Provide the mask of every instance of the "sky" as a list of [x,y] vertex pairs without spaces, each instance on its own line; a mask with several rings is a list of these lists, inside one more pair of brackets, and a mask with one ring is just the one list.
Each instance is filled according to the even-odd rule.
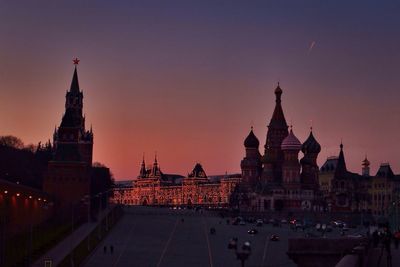
[[400,173],[400,89],[400,3],[394,1],[285,1],[58,1],[0,1],[0,135],[11,134],[20,137],[26,144],[49,140],[64,111],[65,93],[69,88],[73,72],[72,58],[77,57],[81,60],[78,69],[80,86],[84,93],[84,109],[87,127],[94,126],[94,160],[107,165],[117,179],[132,179],[138,175],[141,160],[144,152],[147,165],[151,164],[156,152],[162,172],[187,174],[197,162],[201,162],[208,175],[240,172],[240,161],[244,156],[243,141],[252,126],[261,143],[259,152],[263,152],[268,124],[274,108],[274,90],[278,81],[283,89],[282,104],[288,124],[292,123],[295,135],[302,141],[306,140],[311,124],[315,136],[322,147],[318,162],[321,166],[328,156],[337,155],[342,139],[348,168],[354,172],[361,172],[361,161],[368,155],[373,175],[381,162],[389,162],[396,173]]

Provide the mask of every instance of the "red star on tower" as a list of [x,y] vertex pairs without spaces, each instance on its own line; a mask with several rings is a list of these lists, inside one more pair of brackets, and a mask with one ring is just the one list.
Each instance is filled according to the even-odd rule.
[[76,65],[78,65],[80,61],[78,58],[74,58],[73,60],[73,64]]

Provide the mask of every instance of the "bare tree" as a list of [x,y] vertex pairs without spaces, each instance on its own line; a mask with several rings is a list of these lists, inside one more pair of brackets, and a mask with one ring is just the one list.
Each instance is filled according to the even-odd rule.
[[24,144],[22,140],[20,138],[10,135],[6,135],[8,136],[0,136],[0,146],[5,146],[14,148],[18,149],[22,149],[24,148]]

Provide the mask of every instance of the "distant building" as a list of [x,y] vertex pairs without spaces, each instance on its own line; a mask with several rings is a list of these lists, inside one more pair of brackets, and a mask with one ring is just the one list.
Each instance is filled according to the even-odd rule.
[[138,177],[134,180],[130,186],[117,187],[114,191],[114,202],[129,205],[148,205],[177,206],[184,205],[227,206],[229,203],[229,199],[236,186],[240,181],[241,177],[229,177],[223,178],[218,181],[211,181],[207,176],[201,164],[197,163],[191,173],[186,177],[175,175],[164,174],[160,169],[158,163],[157,158],[155,158],[152,166],[146,169],[144,158],[142,162]]
[[330,164],[326,162],[322,171],[327,175],[328,168],[331,172],[334,165],[334,171],[333,176],[330,182],[331,186],[330,194],[327,199],[329,208],[332,211],[338,211],[365,212],[369,210],[370,200],[370,196],[368,192],[371,180],[370,176],[361,175],[348,171],[346,165],[343,148],[343,144],[340,144],[340,152],[336,164]]
[[326,162],[324,163],[320,169],[319,178],[320,191],[324,199],[329,198],[331,193],[332,193],[332,180],[333,180],[338,161],[338,157],[336,156],[332,156],[327,158]]
[[371,197],[370,209],[373,215],[378,216],[387,216],[391,211],[391,209],[396,209],[396,206],[392,203],[399,200],[400,186],[400,175],[395,175],[390,167],[389,163],[382,163],[379,168],[375,176],[371,180],[371,185],[369,189],[369,193]]

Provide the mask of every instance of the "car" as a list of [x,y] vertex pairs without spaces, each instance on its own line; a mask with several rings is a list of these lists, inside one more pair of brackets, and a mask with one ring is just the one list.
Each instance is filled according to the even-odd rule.
[[228,249],[237,249],[237,240],[239,239],[235,238],[234,238],[230,239],[230,240],[228,244]]
[[315,227],[315,228],[317,231],[321,231],[321,224],[319,223],[317,223]]
[[311,238],[316,238],[320,237],[319,233],[318,235],[314,233],[310,232],[309,232],[305,234],[306,237]]
[[286,219],[282,219],[281,222],[281,224],[287,224],[288,223]]
[[295,224],[295,228],[298,229],[303,229],[304,227],[304,225],[298,222],[298,223]]
[[356,227],[357,229],[357,225],[353,223],[347,223],[347,227],[355,229]]
[[247,222],[252,223],[254,223],[256,221],[254,217],[249,217],[248,219],[247,217]]
[[245,251],[249,251],[250,253],[251,249],[251,243],[248,241],[244,242],[244,243],[242,247],[242,250]]
[[246,223],[244,220],[241,220],[239,223],[239,225],[243,226],[247,224]]
[[348,224],[344,224],[342,228],[342,231],[348,231],[350,228],[346,225]]
[[321,226],[321,230],[325,232],[326,231],[327,225],[326,224],[322,224]]
[[279,241],[279,236],[277,235],[271,235],[270,238],[271,241]]
[[253,228],[253,229],[248,230],[248,234],[253,235],[257,234],[258,232],[258,230]]
[[354,233],[356,234],[347,235],[347,237],[352,238],[360,238],[364,237],[364,235],[359,233]]
[[262,219],[258,219],[256,222],[256,226],[260,227],[263,226],[263,220]]
[[268,223],[273,224],[277,221],[274,219],[270,219],[269,218]]
[[240,217],[236,217],[236,219],[235,217],[232,223],[234,225],[238,225],[244,220]]
[[326,232],[332,232],[333,230],[332,226],[331,225],[327,225],[326,228]]
[[342,228],[344,226],[344,222],[338,220],[334,220],[333,222],[332,220],[332,225],[335,227]]

